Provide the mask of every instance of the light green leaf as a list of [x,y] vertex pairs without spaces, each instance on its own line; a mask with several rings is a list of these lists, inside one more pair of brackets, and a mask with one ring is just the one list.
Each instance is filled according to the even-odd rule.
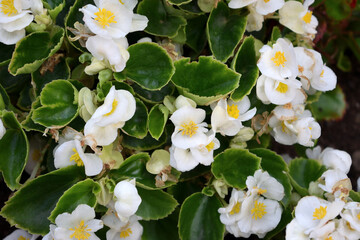
[[244,96],[249,95],[251,91],[255,85],[259,74],[259,70],[257,66],[257,60],[255,48],[255,39],[251,36],[246,38],[245,39],[240,48],[236,54],[232,63],[232,68],[237,72],[242,74],[241,77],[239,87],[231,94],[231,98],[235,101],[240,101]]
[[278,39],[282,37],[281,31],[280,31],[279,27],[275,26],[276,27],[273,27],[270,39],[271,43],[275,43]]
[[247,17],[238,15],[230,15],[230,10],[226,3],[222,2],[218,2],[217,7],[212,9],[208,20],[206,29],[210,48],[215,58],[222,62],[226,62],[233,54],[236,47],[240,42],[244,34],[247,21]]
[[67,190],[66,190],[57,203],[54,209],[48,219],[54,223],[57,216],[62,213],[66,212],[70,213],[80,204],[86,204],[94,208],[96,204],[96,197],[95,193],[100,192],[100,185],[96,182],[91,179],[87,179],[77,183]]
[[163,145],[166,141],[167,135],[165,131],[158,140],[155,139],[148,133],[145,138],[141,139],[140,139],[126,135],[123,135],[123,140],[122,145],[127,148],[140,151],[147,151],[158,148]]
[[142,217],[143,220],[156,220],[164,218],[171,214],[175,209],[178,204],[174,197],[167,193],[161,190],[148,190],[141,188],[137,188],[137,189],[142,201],[135,215]]
[[212,172],[217,179],[223,179],[229,186],[242,189],[246,187],[246,180],[248,176],[253,176],[255,171],[260,168],[260,164],[261,158],[251,153],[247,150],[243,149],[227,149],[222,153],[216,156],[213,163],[211,167]]
[[179,5],[186,4],[192,1],[190,0],[167,0],[167,2],[171,3],[169,4]]
[[85,175],[82,168],[75,166],[71,166],[69,167],[63,168],[38,177],[29,182],[14,194],[1,210],[0,215],[4,217],[11,224],[28,231],[33,234],[46,234],[49,230],[50,221],[47,219],[50,215],[56,204],[65,191],[77,182],[85,178]]
[[114,74],[115,79],[120,81],[124,79],[124,77],[129,78],[144,88],[148,90],[159,90],[166,85],[169,81],[174,72],[174,68],[173,63],[171,59],[165,50],[156,44],[147,42],[145,43],[138,43],[130,46],[128,50],[130,54],[130,58],[126,64],[126,67],[123,72]]
[[44,5],[48,10],[49,14],[54,21],[58,15],[63,9],[65,6],[65,1],[63,0],[45,0],[47,1],[43,1]]
[[200,56],[198,62],[190,62],[190,58],[184,58],[174,63],[176,70],[172,78],[173,83],[176,85],[181,94],[194,100],[198,105],[206,105],[225,96],[238,87],[240,75],[229,68],[224,64],[210,57]]
[[127,121],[122,129],[125,133],[129,135],[137,138],[142,139],[147,135],[148,113],[147,109],[145,105],[141,100],[137,99],[136,100],[136,110],[134,115],[131,119]]
[[220,215],[217,210],[222,206],[221,202],[215,196],[211,197],[206,196],[200,193],[195,193],[186,199],[182,205],[180,212],[179,221],[179,232],[181,240],[222,240],[224,236],[225,231],[225,227],[220,221]]
[[0,118],[6,128],[6,132],[4,136],[0,139],[0,169],[6,184],[12,191],[20,187],[19,181],[22,173],[24,169],[28,158],[29,148],[29,144],[26,135],[22,129],[13,112],[3,110],[0,114]]
[[15,75],[27,73],[31,73],[38,69],[44,61],[57,52],[60,48],[62,44],[64,36],[64,29],[58,26],[54,26],[51,32],[35,32],[28,35],[17,43],[16,47],[9,65],[9,72],[13,75]]
[[149,132],[153,138],[157,140],[160,138],[163,132],[168,118],[169,112],[165,106],[161,104],[162,105],[155,105],[150,111],[148,118],[148,124]]
[[352,190],[349,192],[349,196],[353,201],[358,202],[360,202],[360,193],[358,192],[354,192],[356,191]]

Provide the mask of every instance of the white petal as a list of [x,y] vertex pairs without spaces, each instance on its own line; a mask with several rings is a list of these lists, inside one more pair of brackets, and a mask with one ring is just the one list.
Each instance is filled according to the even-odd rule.
[[141,31],[145,29],[147,27],[148,23],[148,18],[145,16],[137,14],[134,14],[132,19],[132,23],[131,27],[130,32]]
[[251,4],[257,1],[258,0],[231,0],[228,5],[230,9],[231,8],[235,9],[242,8]]
[[5,31],[11,32],[18,31],[23,29],[30,24],[33,20],[33,15],[27,14],[20,18],[18,18],[18,19],[8,23],[2,24],[2,28],[3,27]]
[[284,0],[271,0],[267,1],[259,0],[256,4],[256,10],[259,14],[264,15],[266,15],[274,12],[280,9],[284,4]]
[[302,19],[300,17],[301,11],[302,13],[305,9],[301,3],[297,1],[286,1],[284,5],[279,11],[280,20],[279,21],[280,23],[296,33],[300,34],[304,34],[304,31]]
[[5,44],[7,45],[11,45],[15,44],[20,40],[25,37],[25,29],[20,30],[11,32],[5,31],[0,25],[0,42]]
[[71,156],[75,154],[76,147],[74,139],[70,141],[68,141],[60,145],[55,149],[54,150],[54,162],[55,168],[62,168],[68,166],[77,164],[76,163],[76,162],[70,160]]
[[199,163],[200,162],[196,160],[193,155],[189,149],[183,149],[175,147],[172,147],[171,151],[170,152],[170,165],[175,168],[179,171],[183,172],[193,170]]

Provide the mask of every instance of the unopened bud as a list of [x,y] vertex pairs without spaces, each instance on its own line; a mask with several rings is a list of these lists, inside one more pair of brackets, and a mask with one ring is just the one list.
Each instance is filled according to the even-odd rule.
[[161,150],[156,150],[152,153],[151,158],[146,164],[146,168],[149,173],[154,174],[158,174],[164,169],[169,166],[170,162],[170,154],[168,151],[160,149]]

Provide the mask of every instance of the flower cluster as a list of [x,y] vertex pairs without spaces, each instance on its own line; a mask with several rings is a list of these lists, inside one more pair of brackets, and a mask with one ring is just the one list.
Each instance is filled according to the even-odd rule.
[[227,231],[237,237],[243,237],[248,238],[251,234],[255,234],[262,238],[270,231],[276,227],[280,221],[282,212],[282,208],[279,202],[284,198],[284,187],[275,178],[271,177],[268,173],[258,169],[253,176],[248,176],[247,181],[246,179],[247,192],[240,190],[233,189],[231,195],[230,201],[228,206],[219,209],[221,223],[225,224]]

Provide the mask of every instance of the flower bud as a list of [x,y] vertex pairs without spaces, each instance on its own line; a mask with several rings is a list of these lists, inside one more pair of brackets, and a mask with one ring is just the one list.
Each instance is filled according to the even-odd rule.
[[98,73],[102,70],[106,69],[107,67],[106,63],[95,58],[92,58],[91,64],[85,68],[85,73],[89,75],[94,75]]
[[96,105],[95,97],[95,93],[90,90],[89,88],[85,87],[84,87],[79,91],[78,102],[80,110],[79,113],[80,115],[84,120],[86,123],[91,117],[94,113],[97,108]]
[[204,12],[208,13],[211,12],[211,11],[214,7],[216,2],[218,1],[216,0],[198,0],[197,5],[198,3],[199,8]]
[[161,150],[156,150],[152,153],[151,158],[146,164],[146,168],[149,173],[154,174],[158,174],[170,164],[170,154],[168,151],[160,149]]
[[214,182],[212,183],[217,193],[218,193],[221,198],[224,198],[228,193],[228,186],[223,181],[219,180],[214,180],[216,181],[212,181]]
[[168,109],[171,114],[175,112],[176,110],[176,108],[174,104],[175,100],[175,98],[171,96],[165,96],[164,101],[163,99],[163,103],[167,109]]
[[100,157],[105,165],[106,168],[111,169],[115,169],[119,168],[121,164],[124,160],[122,155],[121,152],[113,149],[113,144],[109,144],[111,145],[104,146],[101,152]]
[[176,109],[178,109],[185,106],[190,106],[194,108],[196,108],[196,103],[192,99],[185,97],[181,95],[179,95],[176,99],[174,104],[175,104]]
[[318,185],[320,184],[317,182],[311,181],[313,182],[310,182],[308,190],[310,195],[319,196],[317,197],[322,197],[322,196],[324,192]]
[[248,127],[244,127],[242,128],[241,128],[238,134],[234,137],[233,141],[236,142],[244,142],[248,141],[252,139],[254,135],[254,130],[252,128]]
[[101,178],[98,182],[98,183],[100,186],[100,190],[96,195],[97,203],[101,204],[101,205],[105,206],[113,199],[113,195],[114,194],[110,193],[111,188],[113,190],[115,186],[115,183],[111,180],[106,177],[105,178]]

